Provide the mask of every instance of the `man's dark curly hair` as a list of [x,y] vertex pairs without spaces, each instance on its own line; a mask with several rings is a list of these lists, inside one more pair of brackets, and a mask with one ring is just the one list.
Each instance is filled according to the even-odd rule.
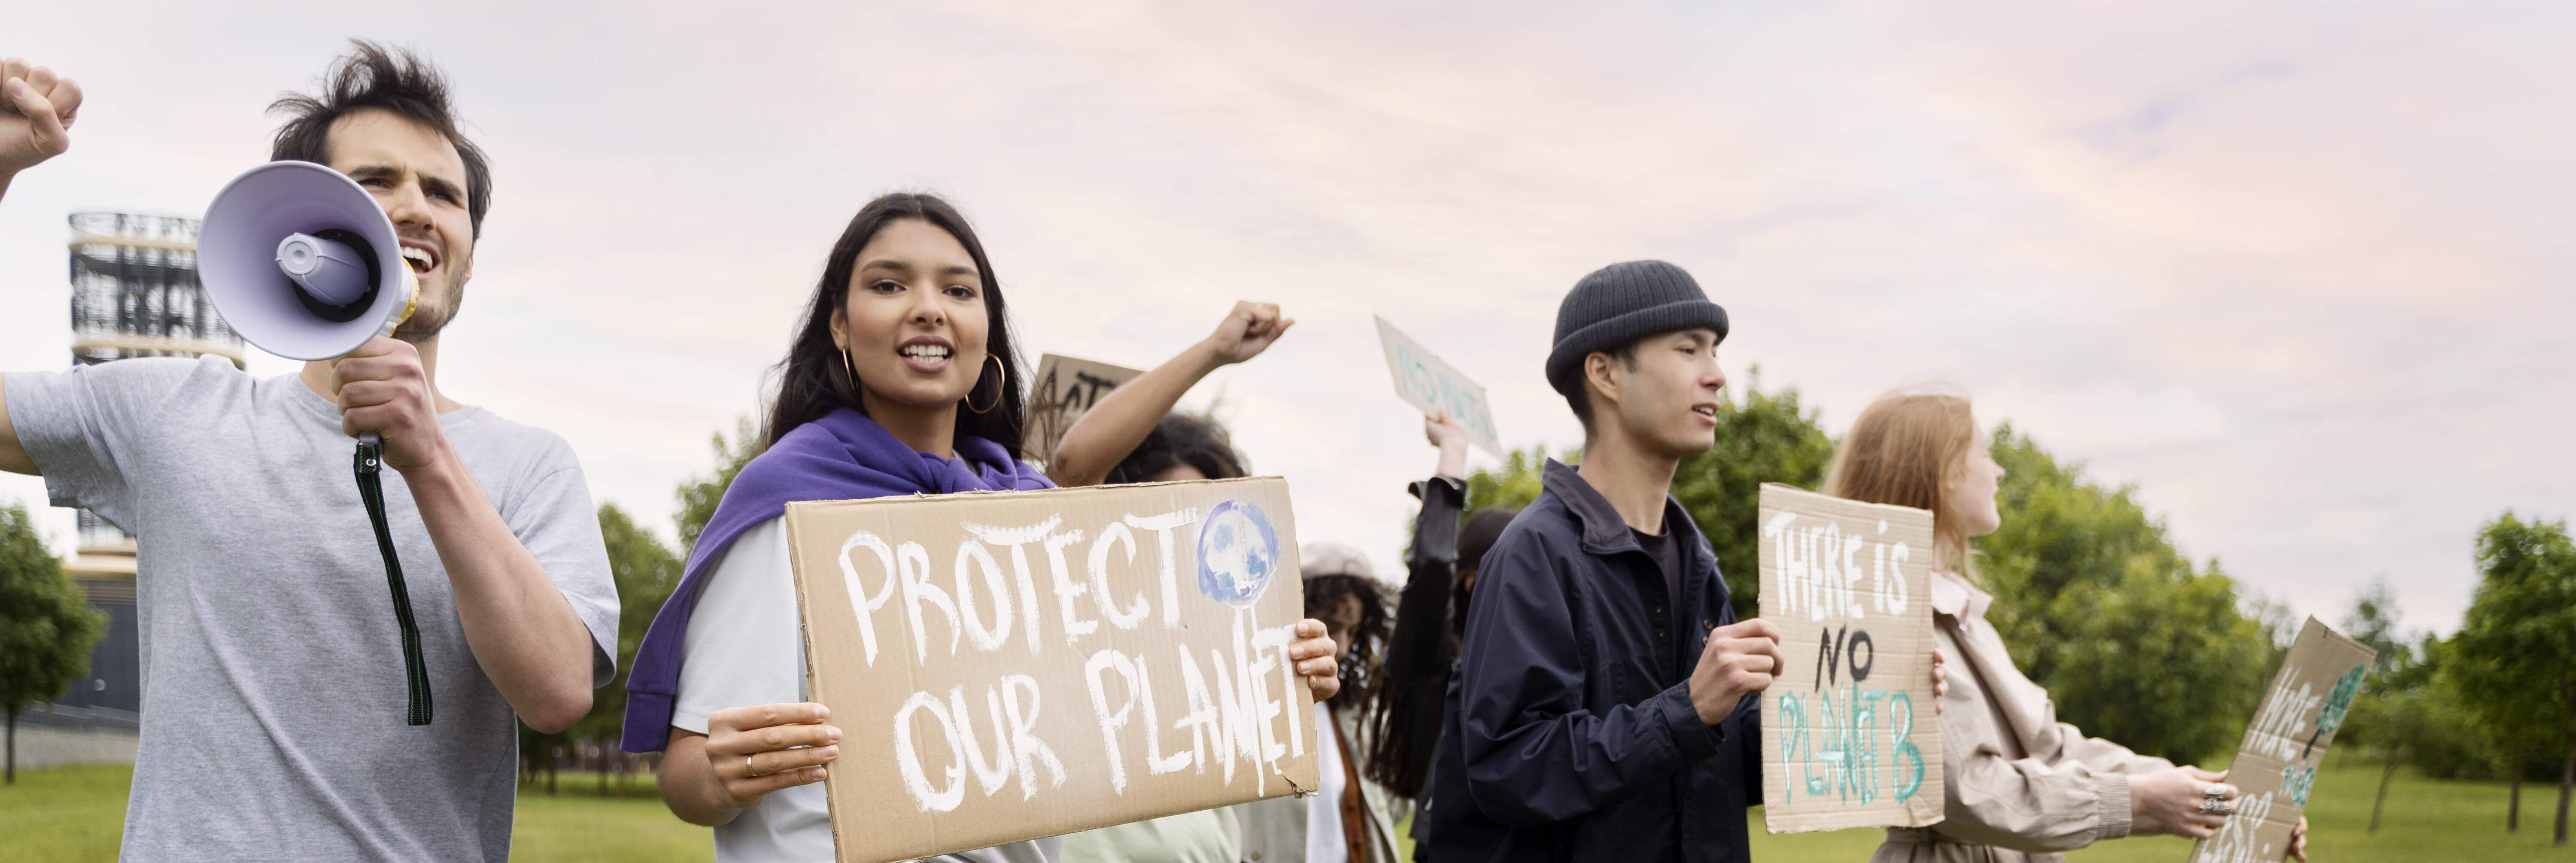
[[491,177],[486,154],[462,133],[453,112],[447,79],[436,67],[409,50],[385,47],[367,40],[352,40],[352,52],[335,60],[325,75],[320,94],[286,93],[270,105],[270,112],[287,114],[288,120],[276,133],[271,160],[299,160],[328,165],[330,161],[329,131],[339,119],[362,110],[383,110],[435,130],[455,147],[465,167],[467,206],[477,238],[491,201]]
[[1185,465],[1193,467],[1210,479],[1230,479],[1248,476],[1248,469],[1243,458],[1231,445],[1228,431],[1209,417],[1173,411],[1162,418],[1144,440],[1112,469],[1105,480],[1107,484],[1143,483],[1172,468]]

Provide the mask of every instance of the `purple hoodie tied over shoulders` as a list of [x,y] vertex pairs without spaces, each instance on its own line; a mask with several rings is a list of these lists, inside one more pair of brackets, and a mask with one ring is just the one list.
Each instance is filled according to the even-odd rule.
[[958,436],[955,460],[915,451],[858,411],[844,407],[790,431],[738,473],[692,550],[682,578],[649,627],[629,671],[622,749],[638,753],[663,750],[669,736],[689,619],[707,578],[730,545],[750,528],[783,515],[785,504],[795,501],[863,499],[898,495],[1046,489],[1056,487],[1049,479],[988,438]]

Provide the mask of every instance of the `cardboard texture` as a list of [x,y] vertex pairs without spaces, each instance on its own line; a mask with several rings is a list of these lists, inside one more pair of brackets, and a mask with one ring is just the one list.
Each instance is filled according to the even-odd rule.
[[1381,316],[1375,319],[1398,395],[1428,416],[1443,410],[1473,435],[1475,445],[1498,457],[1509,457],[1500,443],[1484,389],[1395,328]]
[[1027,416],[1030,450],[1041,461],[1050,461],[1068,428],[1110,391],[1142,375],[1143,371],[1094,361],[1043,353],[1028,396],[1030,402]]
[[1311,790],[1319,785],[1312,697],[1285,657],[1291,629],[1304,615],[1297,546],[1287,484],[1276,477],[1026,492],[986,493],[789,504],[785,515],[808,662],[810,693],[845,735],[825,783],[839,862],[907,860]]
[[1933,638],[1930,582],[1933,557],[1933,514],[1924,510],[1856,502],[1777,484],[1765,484],[1759,494],[1759,610],[1781,631],[1784,666],[1762,697],[1764,816],[1769,833],[1789,833],[1864,827],[1923,827],[1943,820],[1942,745],[1930,678]]
[[2316,773],[2359,691],[2376,652],[2310,617],[2283,661],[2230,766],[2228,782],[2240,789],[2236,812],[2214,837],[2195,843],[2190,863],[2248,863],[2286,860],[2289,836],[2308,803]]

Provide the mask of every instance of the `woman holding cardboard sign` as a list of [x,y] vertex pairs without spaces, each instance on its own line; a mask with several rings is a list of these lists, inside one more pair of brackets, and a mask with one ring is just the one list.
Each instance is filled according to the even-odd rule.
[[[630,674],[625,749],[667,749],[658,778],[666,804],[685,821],[714,827],[719,861],[833,860],[833,834],[820,782],[843,737],[821,705],[804,702],[801,632],[781,514],[789,501],[1052,488],[1054,483],[1018,458],[1023,414],[1013,341],[990,261],[962,215],[933,195],[889,194],[863,207],[835,244],[786,359],[768,429],[768,448],[737,476],[693,549],[684,577],[649,629]],[[1319,699],[1336,686],[1332,644],[1318,621],[1301,621],[1289,653]],[[1057,855],[1056,839],[1044,839],[953,855],[982,863],[1050,863]]]
[[[1872,861],[2058,861],[2062,852],[2107,839],[2161,833],[2208,838],[2233,814],[2236,792],[2224,775],[2141,755],[2057,721],[2046,691],[2022,674],[1984,614],[1993,599],[1974,584],[1968,558],[1968,539],[1992,533],[2001,525],[1995,497],[2004,471],[1990,456],[1990,440],[1976,425],[1967,399],[1941,392],[1902,392],[1879,399],[1863,412],[1837,452],[1824,491],[1849,499],[1927,509],[1934,513],[1937,563],[1932,589],[1937,650],[1962,660],[1966,674],[1952,674],[1943,705],[1945,821],[1931,828],[1892,828]],[[2305,861],[2305,820],[2292,837],[2292,854]]]

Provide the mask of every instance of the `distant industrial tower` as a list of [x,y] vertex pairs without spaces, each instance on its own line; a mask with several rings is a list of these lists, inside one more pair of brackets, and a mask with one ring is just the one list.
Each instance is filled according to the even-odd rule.
[[[243,367],[243,340],[222,320],[201,289],[197,271],[198,221],[184,218],[94,212],[71,214],[70,256],[72,360],[78,366],[136,357],[217,355]],[[93,606],[110,615],[110,629],[92,657],[91,678],[76,682],[58,704],[67,707],[131,714],[139,710],[138,630],[135,609],[136,544],[131,536],[85,509],[78,512],[78,546],[67,567]]]

